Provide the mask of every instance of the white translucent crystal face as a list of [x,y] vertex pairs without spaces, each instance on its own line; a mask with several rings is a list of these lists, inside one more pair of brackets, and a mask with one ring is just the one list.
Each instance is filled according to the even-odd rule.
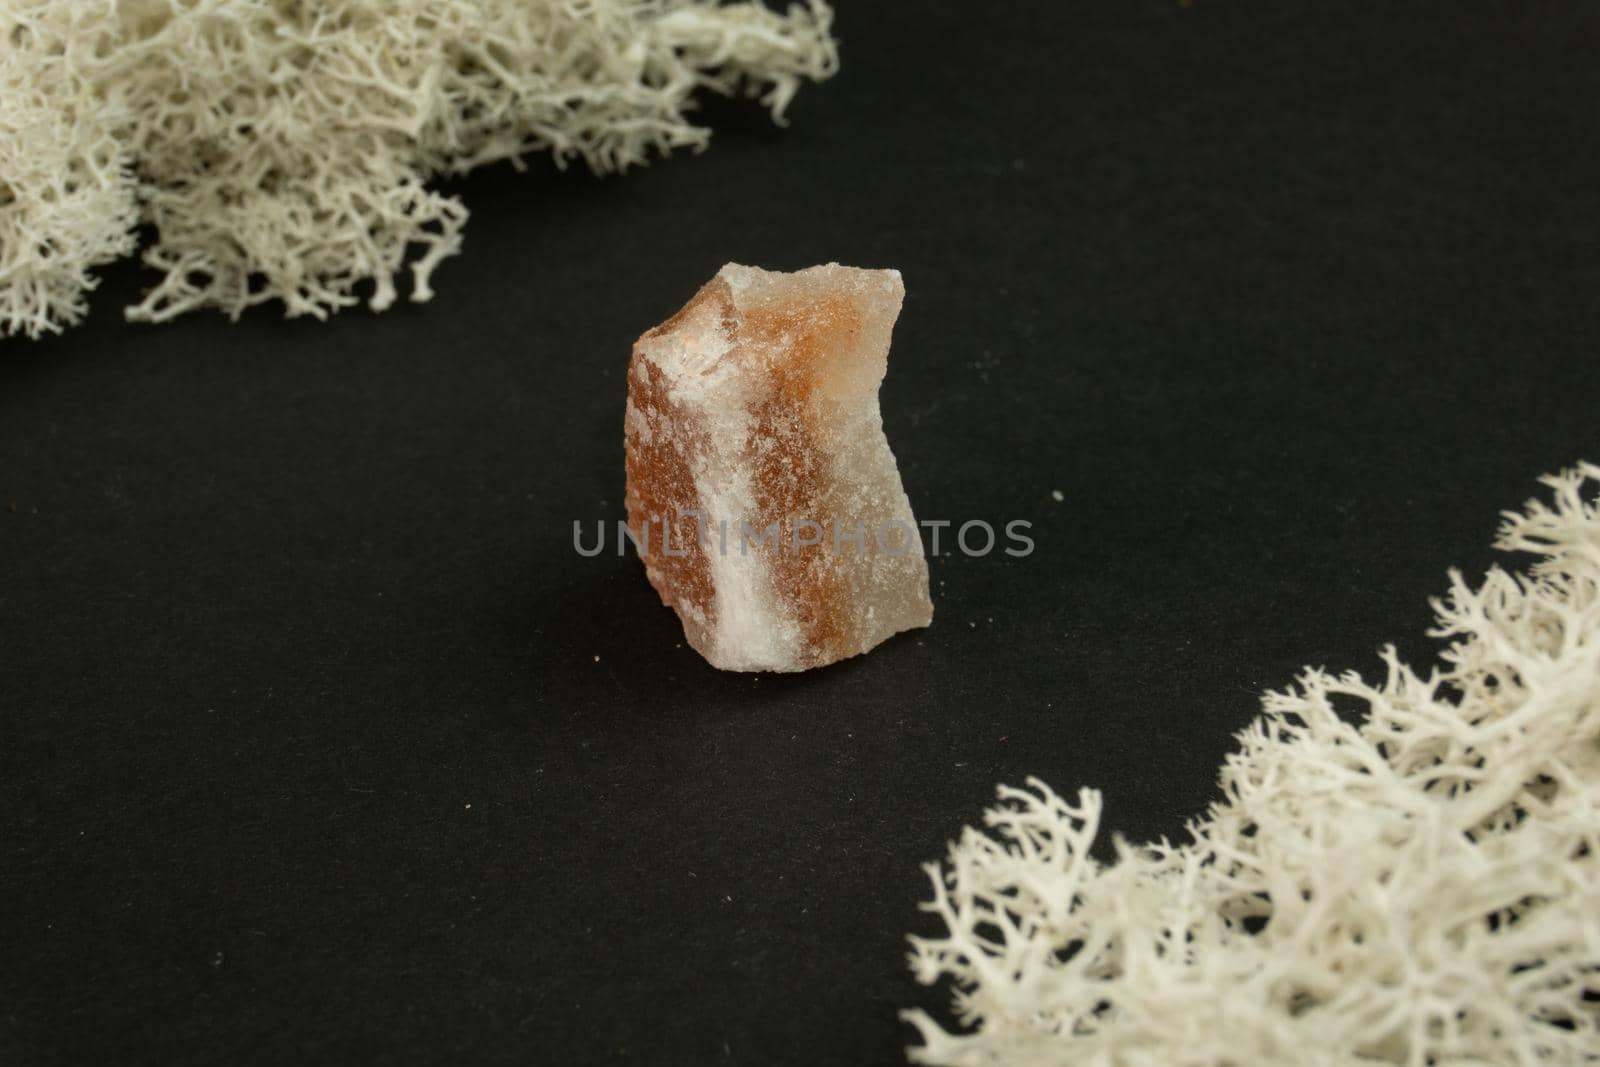
[[690,643],[716,667],[739,670],[801,671],[865,652],[897,632],[930,624],[932,612],[926,568],[913,516],[882,429],[877,397],[904,291],[899,272],[827,265],[787,274],[728,264],[674,317],[641,337],[634,347],[625,419],[628,515],[653,585],[681,617]]

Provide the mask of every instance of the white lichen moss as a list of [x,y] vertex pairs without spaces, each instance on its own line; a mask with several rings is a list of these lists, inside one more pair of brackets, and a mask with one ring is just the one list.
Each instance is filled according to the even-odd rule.
[[125,147],[114,134],[122,117],[100,100],[79,71],[81,42],[105,29],[105,14],[68,8],[57,19],[36,23],[19,20],[0,23],[0,176],[0,334],[22,333],[34,338],[81,318],[87,308],[86,294],[95,286],[92,268],[132,251],[137,213],[134,184]]
[[143,259],[162,277],[127,317],[156,322],[205,306],[236,316],[247,307],[277,299],[289,315],[322,316],[356,302],[358,285],[370,284],[369,306],[382,310],[399,296],[398,274],[410,270],[409,299],[428,300],[433,268],[459,248],[467,211],[458,199],[428,187],[431,179],[546,150],[561,164],[577,157],[597,172],[620,171],[678,147],[704,147],[709,133],[686,119],[696,88],[760,95],[778,122],[802,80],[829,77],[838,61],[823,0],[779,14],[753,2],[720,6],[713,0],[160,0],[12,0],[0,17],[0,332],[53,332],[82,318],[91,267],[129,251],[139,221],[154,233]]
[[1104,866],[1088,856],[1100,815],[1100,796],[1087,788],[1069,803],[1035,779],[1023,790],[1002,787],[982,833],[969,827],[929,873],[943,936],[913,939],[911,963],[920,982],[953,984],[958,1025],[949,1031],[921,1010],[904,1013],[923,1037],[911,1060],[954,1067],[1081,1064],[1108,1067],[1403,1064],[1409,1065],[1568,1064],[1600,1062],[1600,510],[1592,498],[1600,467],[1585,464],[1545,480],[1555,497],[1507,514],[1496,546],[1540,557],[1523,575],[1494,569],[1475,591],[1454,571],[1433,635],[1450,640],[1438,666],[1423,678],[1387,649],[1382,683],[1308,669],[1291,690],[1271,694],[1220,773],[1224,798],[1188,828],[1188,844],[1115,845],[1115,861]]

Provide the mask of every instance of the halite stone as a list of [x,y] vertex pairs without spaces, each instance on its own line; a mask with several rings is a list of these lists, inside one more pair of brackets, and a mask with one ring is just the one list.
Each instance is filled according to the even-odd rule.
[[931,623],[928,575],[915,522],[883,430],[878,401],[891,335],[905,293],[898,271],[849,268],[834,264],[783,274],[729,263],[673,317],[640,337],[632,352],[625,422],[628,522],[653,587],[680,616],[688,641],[716,668],[749,671],[801,671],[862,653],[899,632]]

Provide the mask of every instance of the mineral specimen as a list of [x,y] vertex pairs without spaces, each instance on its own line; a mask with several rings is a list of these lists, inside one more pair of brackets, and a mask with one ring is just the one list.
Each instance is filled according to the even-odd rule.
[[797,671],[818,667],[867,651],[898,632],[929,625],[932,614],[927,569],[912,513],[882,428],[877,396],[904,290],[898,271],[857,269],[830,264],[787,274],[728,264],[675,315],[637,340],[631,359],[625,421],[628,528],[654,588],[678,613],[689,641],[715,668],[750,671]]

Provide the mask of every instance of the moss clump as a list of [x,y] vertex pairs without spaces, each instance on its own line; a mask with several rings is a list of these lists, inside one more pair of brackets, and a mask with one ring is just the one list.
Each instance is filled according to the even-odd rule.
[[[1382,683],[1308,669],[1291,690],[1272,694],[1221,770],[1224,799],[1190,827],[1187,845],[1117,843],[1116,862],[1102,866],[1088,856],[1100,813],[1100,795],[1086,789],[1070,804],[1036,780],[1025,790],[1003,788],[983,832],[967,828],[944,864],[928,866],[943,937],[913,939],[913,970],[923,983],[951,982],[960,1028],[951,1033],[920,1010],[905,1014],[923,1036],[910,1058],[928,1064],[1250,1067],[1274,1065],[1593,1063],[1600,1059],[1600,510],[1592,494],[1600,467],[1587,464],[1545,480],[1555,498],[1506,515],[1497,546],[1538,557],[1523,575],[1495,569],[1473,590],[1454,572],[1433,635],[1450,640],[1439,667],[1424,679],[1387,650]],[[1356,723],[1338,713],[1353,706],[1366,712]]]
[[67,0],[18,0],[0,17],[0,332],[39,336],[82,318],[94,266],[129,252],[141,221],[156,234],[143,259],[162,277],[127,316],[152,323],[205,306],[236,316],[252,305],[281,300],[288,315],[324,315],[355,302],[358,283],[371,282],[370,307],[382,310],[398,296],[397,274],[410,269],[409,298],[427,301],[434,266],[459,248],[467,211],[459,200],[430,188],[432,178],[545,151],[560,163],[579,158],[597,172],[620,171],[678,147],[703,148],[709,133],[686,119],[696,88],[759,94],[778,122],[802,80],[827,78],[837,65],[829,8],[820,0],[780,15],[752,2],[721,5],[711,0],[134,0],[108,6]]

